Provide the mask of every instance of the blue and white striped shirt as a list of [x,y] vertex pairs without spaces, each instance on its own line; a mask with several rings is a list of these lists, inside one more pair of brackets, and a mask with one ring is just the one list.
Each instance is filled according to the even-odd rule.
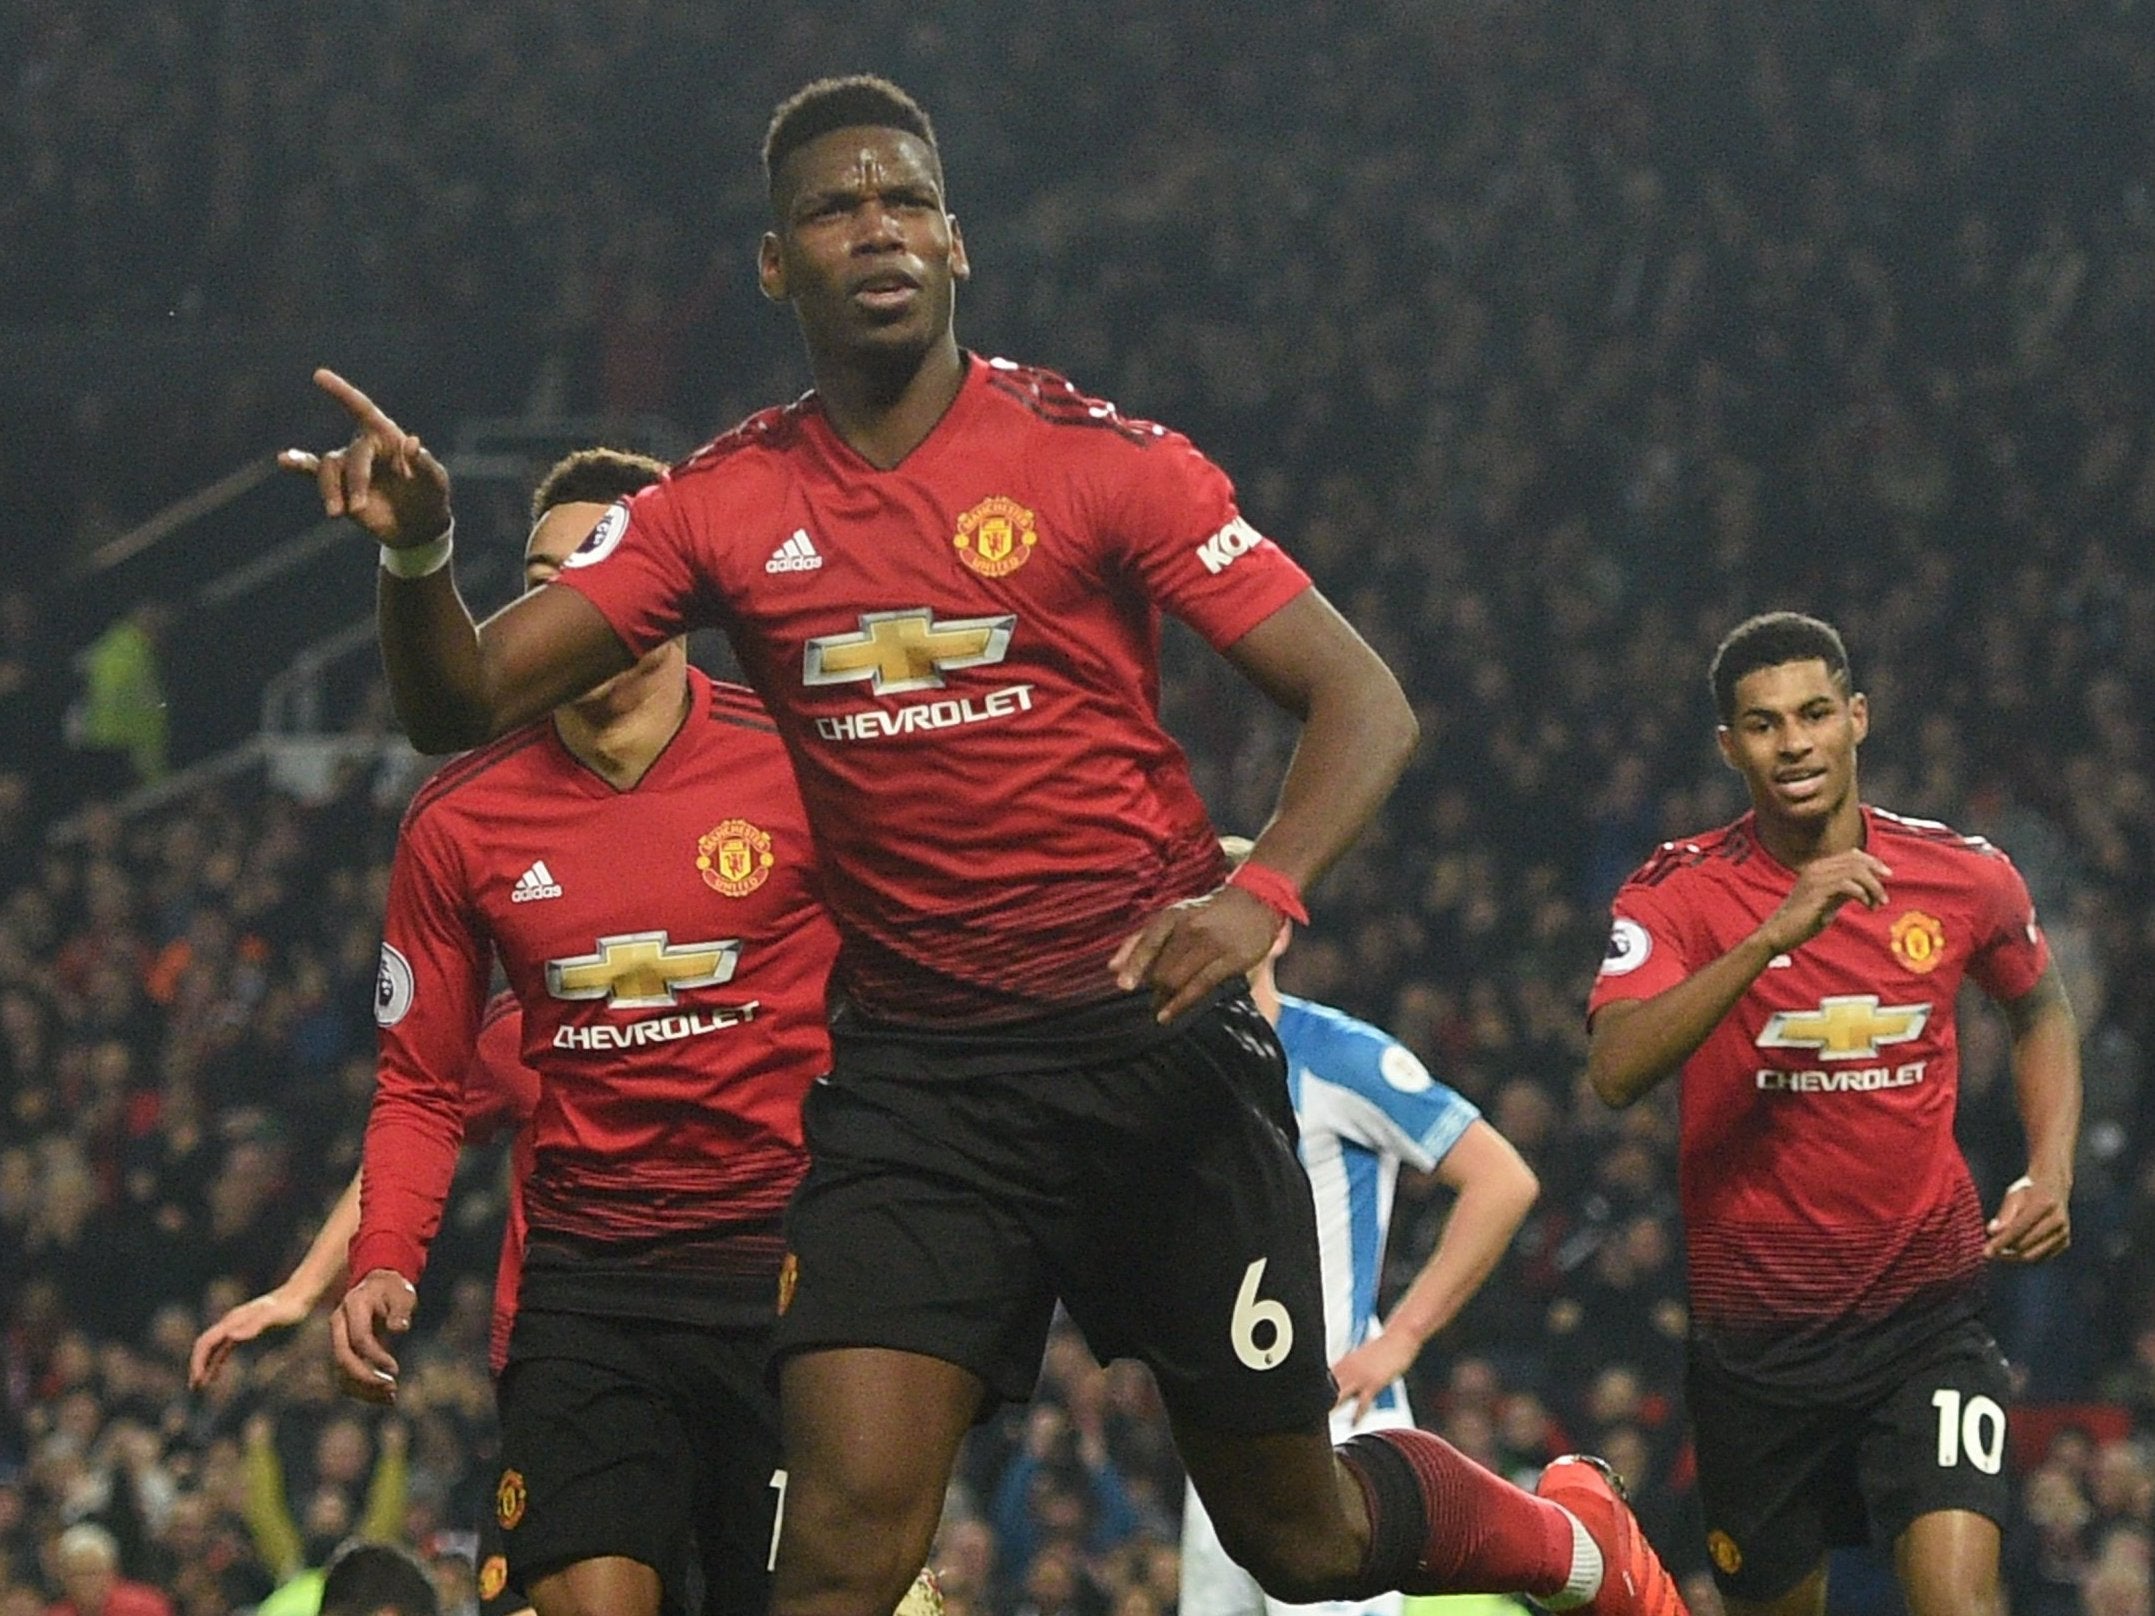
[[[1377,1304],[1383,1257],[1400,1167],[1431,1171],[1481,1113],[1475,1106],[1432,1076],[1417,1056],[1388,1034],[1336,1009],[1283,995],[1277,1031],[1288,1059],[1290,1095],[1301,1131],[1301,1156],[1312,1185],[1320,1243],[1326,1322],[1326,1362],[1333,1363],[1380,1331]],[[1404,1385],[1396,1381],[1376,1398],[1371,1412],[1407,1412]]]

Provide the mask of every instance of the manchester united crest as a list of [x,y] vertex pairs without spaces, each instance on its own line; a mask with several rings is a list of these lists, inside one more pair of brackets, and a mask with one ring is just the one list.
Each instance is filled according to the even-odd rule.
[[504,1556],[496,1554],[487,1557],[479,1569],[477,1577],[478,1592],[482,1600],[491,1600],[499,1596],[506,1587],[508,1579],[507,1563]]
[[1889,930],[1890,946],[1896,958],[1909,969],[1920,974],[1927,974],[1938,966],[1944,957],[1945,939],[1942,923],[1934,917],[1920,911],[1911,910],[1896,919]]
[[766,881],[775,862],[771,835],[747,820],[729,817],[699,839],[696,865],[705,884],[723,895],[736,898],[752,893]]
[[524,1517],[528,1500],[525,1481],[520,1472],[512,1468],[504,1470],[497,1485],[495,1505],[497,1519],[503,1530],[514,1530]]
[[994,495],[960,516],[954,542],[961,561],[978,574],[990,578],[1006,576],[1023,565],[1038,542],[1034,515],[1029,509],[1006,497]]
[[784,1256],[778,1279],[777,1303],[776,1310],[781,1316],[787,1312],[793,1299],[798,1283],[798,1258],[790,1250]]

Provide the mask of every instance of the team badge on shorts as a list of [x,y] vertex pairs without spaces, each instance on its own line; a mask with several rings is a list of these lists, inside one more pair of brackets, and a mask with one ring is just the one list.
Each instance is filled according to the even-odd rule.
[[780,1316],[787,1312],[794,1297],[798,1282],[799,1272],[797,1256],[789,1250],[784,1256],[778,1277],[776,1311]]
[[1893,954],[1904,966],[1918,973],[1929,973],[1942,961],[1945,945],[1943,927],[1939,920],[1920,911],[1911,910],[1894,921],[1890,929],[1890,944]]
[[496,1518],[503,1530],[514,1530],[524,1517],[528,1500],[525,1481],[520,1472],[512,1468],[504,1470],[497,1486],[495,1501]]
[[1725,1532],[1715,1529],[1709,1533],[1707,1543],[1709,1554],[1715,1566],[1726,1576],[1734,1576],[1740,1571],[1743,1563],[1743,1555],[1734,1540]]
[[993,495],[959,517],[954,543],[962,562],[978,574],[992,578],[1005,576],[1025,564],[1037,542],[1034,515],[1029,509],[1006,497]]
[[507,1585],[508,1577],[507,1564],[504,1555],[489,1555],[479,1569],[477,1576],[477,1589],[482,1600],[490,1600],[498,1597]]
[[696,865],[705,884],[725,896],[737,898],[750,894],[764,883],[775,864],[771,835],[744,819],[728,818],[699,839]]

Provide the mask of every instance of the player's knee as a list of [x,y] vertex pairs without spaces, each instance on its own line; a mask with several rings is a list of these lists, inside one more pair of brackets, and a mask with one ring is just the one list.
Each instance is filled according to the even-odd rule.
[[923,1523],[921,1505],[901,1490],[869,1487],[804,1496],[789,1489],[769,1616],[890,1616],[909,1591],[923,1562],[934,1525],[932,1516]]
[[1228,1555],[1254,1578],[1270,1598],[1284,1603],[1303,1604],[1346,1597],[1356,1592],[1351,1585],[1360,1559],[1353,1546],[1334,1540],[1336,1535],[1319,1528],[1303,1529],[1302,1523],[1270,1521],[1220,1525],[1219,1535]]

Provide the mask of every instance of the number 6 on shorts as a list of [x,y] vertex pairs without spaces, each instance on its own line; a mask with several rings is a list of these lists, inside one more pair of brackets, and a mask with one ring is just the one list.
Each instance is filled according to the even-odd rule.
[[[1247,1267],[1236,1300],[1230,1326],[1231,1341],[1238,1360],[1252,1370],[1265,1371],[1274,1368],[1288,1356],[1294,1341],[1293,1323],[1286,1307],[1280,1301],[1258,1297],[1258,1288],[1269,1259],[1259,1258]],[[1259,1329],[1269,1330],[1269,1339],[1260,1342]]]

